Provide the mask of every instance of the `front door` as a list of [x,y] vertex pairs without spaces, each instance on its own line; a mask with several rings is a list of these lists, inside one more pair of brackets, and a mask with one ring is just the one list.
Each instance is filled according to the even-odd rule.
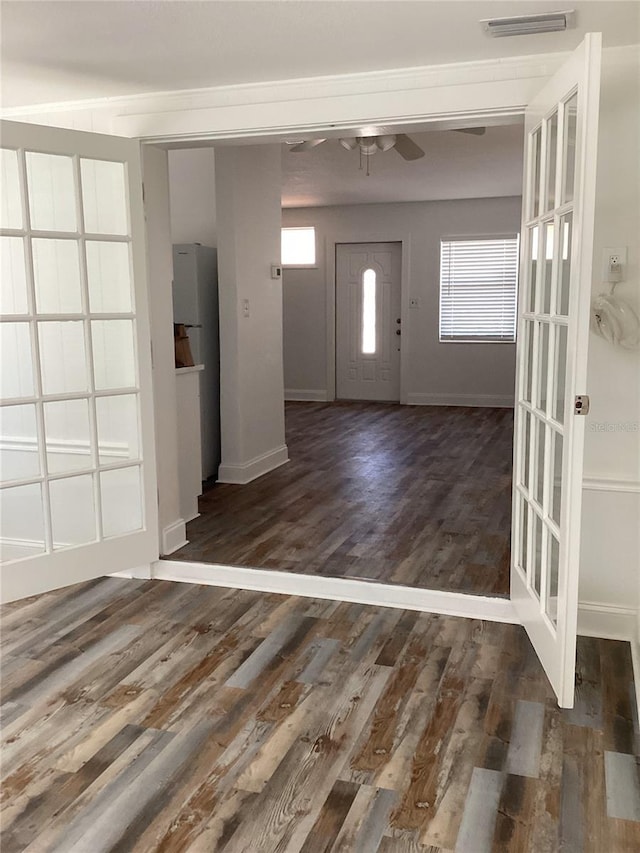
[[574,401],[586,392],[587,345],[593,242],[601,38],[590,34],[527,108],[525,119],[525,178],[522,222],[514,472],[511,595],[518,614],[529,635],[563,708],[573,706],[579,569],[584,417]]
[[136,140],[2,121],[1,163],[3,190],[0,220],[2,249],[0,458],[1,462],[0,515],[1,592],[3,602],[95,577],[148,564],[158,558],[157,509],[144,222],[139,144]]
[[336,394],[339,399],[381,401],[400,401],[401,316],[401,267],[402,243],[386,243],[342,244],[336,245]]

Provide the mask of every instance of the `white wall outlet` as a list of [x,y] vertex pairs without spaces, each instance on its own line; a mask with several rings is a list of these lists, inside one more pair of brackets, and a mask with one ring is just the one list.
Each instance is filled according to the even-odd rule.
[[615,283],[624,279],[626,274],[627,256],[627,247],[611,248],[603,248],[603,259],[602,280],[605,282]]
[[242,302],[242,309],[243,317],[248,318],[250,315],[250,306],[249,299],[243,299]]
[[412,297],[409,301],[409,307],[415,309],[420,308],[420,298],[416,297]]

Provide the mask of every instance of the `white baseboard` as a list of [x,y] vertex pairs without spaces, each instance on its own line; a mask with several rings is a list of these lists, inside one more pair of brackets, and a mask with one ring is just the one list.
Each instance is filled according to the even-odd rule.
[[146,564],[144,565],[138,566],[128,570],[112,573],[108,576],[113,577],[132,579],[144,579],[146,580],[154,578],[151,564]]
[[328,398],[327,390],[309,389],[285,389],[284,396],[285,401],[302,401],[323,402],[327,402]]
[[162,530],[162,555],[169,555],[177,550],[187,544],[186,531],[186,521],[181,518],[176,521]]
[[235,465],[226,463],[220,464],[217,483],[246,484],[290,461],[286,444],[280,447],[260,455],[245,463]]
[[384,606],[500,622],[517,623],[517,617],[509,599],[497,598],[431,590],[345,578],[334,578],[271,570],[233,567],[214,564],[165,560],[160,560],[153,564],[153,577],[159,579],[259,591],[350,602],[375,606]]
[[407,398],[407,405],[434,406],[458,406],[481,407],[499,407],[514,408],[514,395],[453,394],[433,393],[408,393]]
[[583,636],[630,641],[636,639],[637,629],[637,612],[635,608],[630,608],[596,602],[580,601],[578,607],[578,634]]

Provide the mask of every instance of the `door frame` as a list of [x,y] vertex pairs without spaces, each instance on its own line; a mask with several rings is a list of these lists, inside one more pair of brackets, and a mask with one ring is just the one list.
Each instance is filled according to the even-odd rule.
[[[337,341],[336,322],[337,283],[336,262],[337,245],[367,243],[401,243],[401,324],[403,340],[400,353],[400,404],[406,404],[408,399],[408,359],[404,357],[410,346],[409,315],[409,276],[411,249],[411,233],[406,230],[394,235],[394,231],[390,236],[386,231],[366,232],[354,229],[346,229],[345,231],[333,232],[327,237],[325,251],[326,319],[326,374],[327,402],[336,401],[336,371],[337,367],[336,348]],[[374,239],[355,239],[364,233],[373,233]],[[382,239],[381,234],[387,235]]]
[[[110,105],[108,119],[112,131],[137,136],[143,145],[163,148],[231,144],[279,143],[295,135],[340,136],[346,129],[369,124],[391,126],[411,132],[413,126],[428,124],[446,128],[464,122],[500,123],[506,119],[523,120],[527,103],[572,52],[567,51],[538,57],[518,56],[500,66],[501,73],[497,78],[492,62],[469,62],[446,68],[432,68],[398,72],[392,86],[376,85],[377,74],[346,76],[344,81],[315,81],[320,94],[306,80],[298,98],[279,97],[292,83],[261,84],[259,102],[247,98],[247,86],[238,91],[239,104],[206,103],[206,93],[197,108],[183,93],[172,93],[165,98],[141,98],[123,105],[119,114]],[[317,595],[343,601],[354,582],[347,579],[327,579],[327,589],[306,591],[305,576],[253,569],[249,578],[243,570],[211,564],[181,563],[164,560],[154,566],[154,576],[227,586]],[[402,321],[407,329],[408,289],[410,274],[410,233],[363,233],[359,231],[327,235],[325,244],[327,317],[327,399],[335,399],[335,244],[343,242],[402,242]],[[500,621],[518,621],[510,599],[407,588],[405,606],[411,600],[419,610]],[[359,589],[352,599],[373,604],[394,591],[388,585],[358,582]],[[401,367],[401,402],[406,402],[407,358]],[[176,452],[175,448],[159,446],[159,458]],[[364,85],[371,85],[375,91],[361,92]],[[165,380],[175,384],[174,373]]]

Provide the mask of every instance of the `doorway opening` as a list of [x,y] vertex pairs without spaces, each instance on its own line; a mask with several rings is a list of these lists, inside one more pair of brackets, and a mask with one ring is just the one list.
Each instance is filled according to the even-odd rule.
[[[426,164],[405,161],[392,151],[383,152],[367,177],[357,169],[353,153],[335,143],[311,148],[302,158],[283,144],[282,226],[315,231],[315,263],[283,266],[285,419],[289,463],[243,485],[207,481],[198,512],[187,528],[189,543],[170,558],[337,578],[354,578],[449,592],[508,597],[509,587],[515,340],[444,341],[440,335],[441,248],[444,238],[487,238],[519,232],[523,137],[522,122],[513,118],[474,135],[433,129],[411,135],[427,151]],[[300,187],[300,169],[309,183]],[[336,197],[336,178],[343,196]]]

